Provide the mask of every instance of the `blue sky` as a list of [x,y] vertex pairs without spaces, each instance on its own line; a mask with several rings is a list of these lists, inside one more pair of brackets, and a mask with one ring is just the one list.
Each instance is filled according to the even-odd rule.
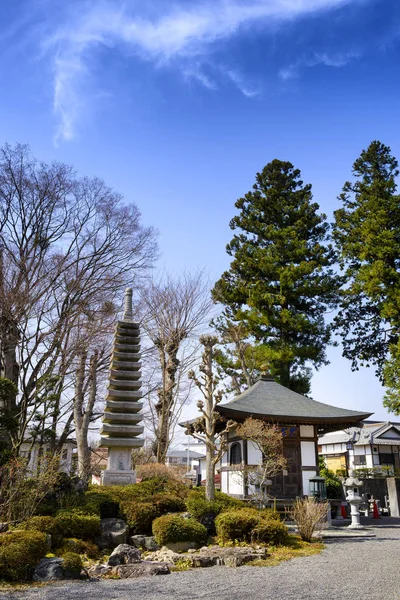
[[[228,224],[234,213],[234,201],[250,189],[256,172],[272,159],[289,160],[302,171],[304,181],[313,183],[314,198],[331,219],[341,187],[350,174],[353,161],[374,138],[389,145],[400,159],[400,129],[399,112],[400,3],[396,0],[131,0],[106,2],[75,0],[0,0],[0,57],[1,79],[0,142],[28,142],[37,156],[45,160],[55,159],[71,163],[83,174],[103,176],[107,183],[140,206],[144,222],[158,227],[162,254],[159,267],[178,271],[184,268],[206,267],[215,280],[230,263],[224,249],[231,236]],[[381,405],[382,389],[369,370],[353,374],[337,348],[330,351],[331,365],[322,369],[313,379],[313,396],[321,401],[357,409],[373,410],[379,419],[387,416]]]

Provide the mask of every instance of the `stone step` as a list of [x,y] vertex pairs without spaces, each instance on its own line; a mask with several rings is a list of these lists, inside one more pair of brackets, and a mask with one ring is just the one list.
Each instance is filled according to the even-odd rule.
[[125,370],[132,370],[136,371],[141,369],[143,363],[139,362],[123,361],[118,361],[112,360],[111,367],[112,369]]
[[126,423],[137,423],[141,421],[144,416],[140,413],[114,412],[104,411],[103,422],[113,422],[119,423],[117,422]]
[[141,402],[125,400],[118,400],[111,398],[107,399],[105,410],[108,411],[115,412],[120,414],[124,412],[138,413],[143,407],[143,403]]
[[100,430],[100,434],[107,434],[111,437],[120,436],[132,436],[134,437],[142,434],[144,430],[144,426],[127,424],[113,423],[103,423],[103,424]]
[[142,393],[138,390],[115,390],[110,388],[108,391],[107,397],[114,399],[119,398],[124,400],[125,399],[130,399],[134,400],[139,399],[142,397]]
[[111,378],[115,379],[128,381],[133,383],[140,384],[137,380],[141,378],[141,371],[125,371],[121,369],[111,369],[110,374]]
[[109,447],[134,448],[141,448],[144,444],[144,439],[140,438],[112,438],[101,436],[99,447],[106,447],[111,448]]
[[108,387],[112,389],[131,390],[138,390],[141,386],[141,382],[139,381],[130,381],[115,379],[113,378],[109,380],[109,384]]

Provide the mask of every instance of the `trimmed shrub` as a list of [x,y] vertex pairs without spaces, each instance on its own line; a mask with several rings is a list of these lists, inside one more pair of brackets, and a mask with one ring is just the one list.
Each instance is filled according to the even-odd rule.
[[0,569],[1,577],[10,581],[25,581],[31,579],[35,567],[42,557],[46,555],[47,551],[47,539],[46,534],[31,530],[33,531],[14,531],[0,534]]
[[287,532],[287,527],[280,520],[278,514],[270,510],[259,511],[252,508],[245,508],[238,510],[230,510],[220,514],[216,519],[215,524],[218,537],[223,541],[232,541],[236,540],[250,542],[257,540],[261,542],[277,544],[283,543],[286,538]]
[[96,515],[84,514],[75,510],[71,511],[60,511],[55,518],[57,531],[62,537],[71,538],[76,538],[86,540],[94,540],[100,533],[100,518]]
[[200,545],[205,543],[207,538],[207,529],[194,519],[186,519],[178,515],[165,515],[158,518],[153,522],[152,530],[157,543],[161,546],[171,543],[184,542],[193,542]]
[[106,518],[119,517],[120,507],[119,502],[111,498],[108,494],[93,492],[90,491],[85,494],[83,504],[81,510],[86,513],[98,515],[101,519]]
[[124,502],[122,506],[124,516],[129,526],[133,530],[134,534],[143,534],[150,535],[152,530],[152,522],[160,515],[159,510],[155,505],[149,502],[137,503],[139,502]]
[[175,472],[168,466],[164,464],[156,463],[149,463],[141,465],[137,465],[136,469],[138,478],[143,482],[147,480],[162,479],[165,481],[177,481],[178,479]]
[[93,543],[89,541],[86,541],[75,538],[67,538],[69,539],[64,539],[63,544],[60,548],[57,548],[56,553],[57,556],[64,556],[68,553],[84,554],[89,558],[97,558],[99,554],[99,548]]
[[288,538],[288,529],[284,523],[279,520],[273,519],[264,519],[252,530],[251,534],[252,542],[260,542],[275,545],[284,545]]
[[19,529],[30,531],[37,531],[51,535],[51,545],[53,548],[56,547],[62,543],[63,537],[58,528],[56,518],[49,516],[34,516],[19,525]]
[[62,566],[64,571],[67,578],[79,578],[83,565],[81,556],[79,554],[72,552],[66,552],[63,557],[63,562]]
[[152,497],[151,501],[157,508],[159,512],[159,516],[166,513],[171,512],[184,512],[186,509],[186,505],[185,501],[181,498],[175,495],[171,494],[159,494]]
[[186,507],[187,509],[193,517],[199,520],[206,515],[211,513],[217,515],[227,510],[234,508],[243,508],[246,506],[244,502],[238,499],[231,497],[224,493],[216,492],[215,496],[215,500],[212,501],[206,500],[203,490],[198,490],[189,492],[186,502]]

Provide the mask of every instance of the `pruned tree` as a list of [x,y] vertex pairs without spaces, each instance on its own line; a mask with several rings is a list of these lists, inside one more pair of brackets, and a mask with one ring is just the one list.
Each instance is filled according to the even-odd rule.
[[220,381],[215,372],[215,348],[219,341],[216,336],[208,335],[200,336],[200,342],[203,347],[203,351],[198,375],[193,371],[189,372],[189,377],[193,380],[203,396],[204,400],[200,400],[196,403],[201,415],[196,421],[187,423],[185,433],[203,442],[206,446],[206,484],[205,495],[208,500],[215,500],[215,474],[216,466],[228,448],[227,435],[231,428],[235,425],[233,421],[224,421],[220,414],[214,409],[220,403],[223,397],[223,393],[218,387]]
[[11,147],[6,145],[0,151],[0,376],[6,374],[19,387],[13,410],[18,421],[17,431],[11,437],[12,450],[17,454],[24,437],[37,432],[39,441],[46,435],[56,452],[63,439],[74,430],[73,416],[74,380],[77,356],[85,349],[94,351],[110,323],[116,319],[118,306],[124,288],[146,272],[156,256],[155,232],[142,226],[138,209],[134,204],[125,205],[120,197],[99,179],[78,178],[71,167],[59,163],[45,164],[35,160],[26,146]]
[[287,468],[287,460],[284,456],[283,451],[283,436],[282,431],[277,425],[268,423],[262,420],[250,417],[237,427],[236,432],[239,437],[252,443],[259,452],[261,457],[260,463],[255,465],[244,465],[239,468],[244,477],[246,485],[252,488],[252,497],[259,501],[260,506],[268,504],[269,499],[267,493],[267,489],[271,479]]
[[191,385],[187,378],[187,372],[193,365],[197,355],[198,345],[196,335],[210,317],[212,304],[209,292],[209,285],[204,273],[200,271],[192,274],[185,272],[179,277],[165,276],[160,280],[152,280],[141,291],[142,328],[148,340],[147,349],[148,369],[153,370],[149,378],[146,396],[148,400],[148,423],[153,433],[155,454],[158,462],[164,462],[178,420],[184,405],[189,399],[191,394]]

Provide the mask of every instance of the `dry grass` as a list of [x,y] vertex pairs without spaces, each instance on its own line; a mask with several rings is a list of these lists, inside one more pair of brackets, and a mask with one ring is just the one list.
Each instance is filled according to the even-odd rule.
[[268,566],[276,566],[282,562],[298,557],[310,556],[318,554],[326,547],[323,543],[318,541],[306,542],[301,540],[300,536],[289,535],[287,545],[283,546],[270,547],[268,550],[268,556],[264,559],[258,559],[249,563],[248,566],[259,566],[263,567]]

